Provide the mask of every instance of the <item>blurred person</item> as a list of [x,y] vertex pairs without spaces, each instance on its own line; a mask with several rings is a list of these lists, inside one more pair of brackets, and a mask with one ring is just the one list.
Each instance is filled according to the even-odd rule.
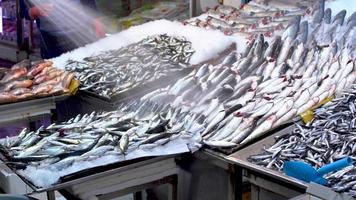
[[41,58],[46,59],[56,57],[64,53],[93,42],[105,36],[105,32],[97,11],[95,0],[20,0],[20,10],[22,17],[23,17],[29,20],[35,20],[36,23],[40,32],[40,40]]

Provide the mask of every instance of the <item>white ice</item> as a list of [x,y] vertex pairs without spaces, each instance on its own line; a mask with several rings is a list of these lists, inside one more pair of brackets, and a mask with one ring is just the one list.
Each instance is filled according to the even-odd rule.
[[64,54],[58,57],[53,59],[55,66],[59,68],[64,68],[65,64],[68,59],[77,60],[81,60],[88,56],[94,55],[106,50],[118,49],[133,43],[138,42],[149,36],[159,34],[167,34],[173,36],[185,36],[192,44],[192,48],[196,51],[193,55],[190,61],[191,64],[198,64],[204,61],[215,57],[217,54],[225,49],[234,42],[238,42],[238,49],[244,49],[244,42],[238,39],[224,35],[221,31],[206,30],[198,27],[186,26],[178,22],[173,22],[166,20],[157,20],[140,25],[132,27],[126,30],[95,42],[86,46]]
[[193,152],[199,149],[201,140],[200,133],[195,133],[192,137],[186,138],[180,137],[164,145],[160,146],[150,149],[145,149],[137,148],[134,150],[129,152],[125,157],[122,155],[108,155],[98,158],[94,160],[76,162],[69,167],[63,169],[59,169],[53,170],[49,168],[38,168],[31,166],[28,167],[24,170],[18,170],[19,173],[38,187],[42,188],[46,188],[51,186],[58,182],[61,177],[77,172],[82,170],[105,165],[112,163],[119,162],[126,160],[132,160],[132,159],[150,156],[160,156],[178,154],[188,152],[190,151]]
[[345,18],[346,18],[353,14],[353,12],[356,12],[356,1],[354,0],[329,0],[331,1],[327,1],[325,5],[325,9],[329,8],[332,10],[332,14],[333,16],[339,12],[343,10],[346,10],[347,12]]

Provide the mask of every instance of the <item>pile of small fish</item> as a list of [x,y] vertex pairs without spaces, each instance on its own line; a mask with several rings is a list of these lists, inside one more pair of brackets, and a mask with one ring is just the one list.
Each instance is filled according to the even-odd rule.
[[145,47],[147,47],[150,49],[154,49],[154,51],[164,59],[167,59],[172,60],[176,62],[180,62],[189,63],[189,58],[193,55],[194,51],[191,46],[191,42],[187,41],[184,37],[179,37],[177,36],[173,37],[163,34],[164,35],[160,35],[149,37],[143,41]]
[[[275,36],[271,42],[267,45],[262,34],[249,43],[246,51],[239,55],[234,52],[230,53],[219,65],[204,65],[179,80],[174,84],[165,88],[159,89],[146,95],[141,99],[148,99],[205,115],[207,127],[202,134],[205,144],[216,147],[232,147],[249,143],[271,130],[291,121],[295,116],[319,105],[326,99],[340,92],[345,88],[350,86],[356,80],[355,61],[356,57],[354,52],[356,29],[354,25],[356,22],[355,13],[345,21],[345,11],[342,11],[331,18],[330,10],[326,10],[324,16],[324,1],[319,1],[315,7],[313,18],[309,21],[300,22],[301,18],[297,17],[292,20],[282,36]],[[320,34],[330,39],[330,45],[325,45],[322,40],[317,40]]]
[[[331,102],[316,110],[312,121],[305,126],[296,123],[296,128],[290,133],[282,135],[276,137],[276,141],[272,146],[264,148],[262,154],[250,156],[249,161],[262,166],[280,171],[282,171],[284,162],[292,160],[297,161],[303,161],[308,163],[317,168],[318,168],[350,155],[351,159],[356,159],[356,128],[356,85],[352,85],[352,87],[344,92],[338,97]],[[356,183],[356,166],[351,166],[344,169],[327,175],[326,177],[330,187],[339,192],[346,192],[356,196],[356,189],[354,186]]]
[[195,141],[197,137],[200,138],[200,133],[204,127],[202,123],[205,119],[200,115],[192,114],[167,106],[161,106],[153,102],[147,101],[142,102],[138,101],[132,101],[131,103],[120,105],[117,111],[79,115],[61,124],[52,124],[46,128],[40,127],[36,132],[29,132],[25,129],[15,138],[7,138],[1,146],[0,150],[4,156],[8,158],[8,163],[13,165],[17,168],[33,167],[37,169],[50,169],[53,173],[76,164],[82,161],[91,161],[107,155],[118,156],[125,160],[125,156],[138,149],[150,152],[153,149],[165,145],[170,145],[172,141],[177,142],[184,142],[185,146],[193,143],[187,143],[187,140],[194,140],[199,146],[199,141]]
[[4,68],[0,68],[0,104],[5,103],[9,103],[23,100],[31,98],[35,98],[47,96],[52,95],[56,95],[69,92],[69,86],[71,82],[74,77],[74,74],[54,67],[52,61],[43,61],[32,62],[29,60],[23,60],[23,61],[14,65],[9,69]]
[[113,50],[101,53],[99,55],[85,58],[83,61],[68,61],[66,69],[75,73],[81,84],[80,90],[86,90],[94,92],[99,95],[104,97],[109,98],[117,94],[156,80],[162,77],[171,75],[189,67],[188,63],[190,58],[194,52],[191,48],[191,43],[184,38],[173,37],[165,35],[159,35],[146,39],[142,41],[117,50]]
[[250,3],[242,5],[240,9],[237,9],[231,6],[221,5],[209,10],[201,15],[201,16],[184,21],[183,24],[187,24],[213,30],[219,30],[223,32],[227,35],[234,35],[249,38],[253,38],[257,35],[262,34],[266,37],[271,37],[276,32],[283,30],[292,18],[303,15],[306,11],[306,7],[304,6],[296,7],[298,6],[292,6],[290,2],[288,7],[281,7],[281,5],[269,6],[261,5],[251,1]]

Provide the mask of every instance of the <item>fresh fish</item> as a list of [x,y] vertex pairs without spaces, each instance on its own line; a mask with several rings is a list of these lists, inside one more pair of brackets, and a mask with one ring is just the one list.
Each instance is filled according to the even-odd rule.
[[291,120],[295,115],[296,117],[297,111],[297,109],[292,109],[290,110],[281,117],[278,119],[276,121],[273,125],[272,127],[274,128],[279,126],[287,122],[289,121],[287,120]]
[[203,141],[205,144],[210,146],[213,147],[228,148],[235,147],[236,145],[235,143],[223,141]]
[[263,123],[256,127],[256,129],[245,139],[240,143],[243,144],[244,144],[249,142],[258,137],[265,132],[271,129],[273,125],[277,119],[277,117],[276,115],[272,115],[266,119]]
[[288,37],[287,37],[284,42],[282,46],[281,51],[277,59],[277,65],[278,65],[286,61],[289,54],[290,50],[294,44],[293,45],[294,41],[292,38]]
[[129,143],[129,136],[127,134],[123,134],[125,135],[122,135],[120,140],[119,147],[120,151],[124,154],[126,151],[128,147]]
[[219,135],[216,137],[212,137],[211,140],[221,140],[225,138],[234,132],[238,127],[242,121],[243,118],[241,117],[234,116],[231,120],[231,121],[226,124],[221,130]]
[[299,97],[295,100],[294,106],[295,108],[299,108],[307,102],[308,102],[311,96],[311,94],[310,94],[308,89],[304,89],[301,93]]
[[[314,97],[302,106],[298,108],[296,109],[298,109],[297,112],[298,115],[301,114],[314,106],[317,105],[318,101],[319,103],[319,97]],[[320,97],[320,99],[324,99],[325,97],[324,98]]]
[[256,122],[256,118],[248,117],[249,118],[244,118],[242,122],[240,124],[238,128],[227,138],[225,139],[231,141],[235,143],[238,143],[247,137],[248,133],[253,129]]
[[301,18],[301,17],[302,16],[298,15],[296,16],[291,20],[289,24],[286,28],[287,29],[283,32],[282,39],[283,40],[285,40],[287,38],[291,38],[289,39],[294,40],[296,37],[299,29]]
[[272,39],[271,43],[266,50],[265,54],[264,55],[265,58],[276,58],[277,49],[281,42],[281,37],[279,36],[274,36],[273,41]]
[[220,110],[215,116],[214,114],[214,119],[211,119],[209,124],[208,124],[206,128],[202,134],[203,137],[207,135],[209,132],[211,130],[220,122],[224,119],[225,115],[226,115],[225,110]]
[[[276,141],[270,147],[266,146],[261,154],[251,156],[248,160],[258,165],[276,170],[281,171],[284,162],[289,160],[306,162],[317,168],[333,162],[344,157],[349,156],[353,158],[356,151],[356,146],[353,144],[356,139],[353,133],[356,122],[355,118],[345,113],[355,113],[356,109],[355,104],[355,85],[351,84],[349,89],[344,90],[343,94],[335,99],[314,111],[314,118],[310,123],[303,125],[296,123],[294,129],[283,135],[276,137]],[[355,196],[355,188],[349,186],[354,185],[354,180],[356,180],[354,164],[339,171],[332,172],[324,176],[328,182],[327,186],[338,192],[345,192]],[[286,118],[289,119],[296,113],[296,109],[292,109]]]
[[330,8],[327,8],[324,12],[323,22],[327,23],[325,24],[330,24],[331,22],[331,14],[332,12]]
[[[184,38],[180,37],[172,37],[164,34],[149,37],[137,43],[124,47],[120,49],[101,52],[95,56],[88,57],[81,61],[77,61],[69,60],[65,66],[66,70],[70,71],[75,73],[77,78],[81,81],[80,90],[87,90],[109,99],[113,96],[133,88],[141,86],[145,84],[173,74],[186,74],[189,61],[194,52],[191,47],[191,43]],[[178,90],[184,89],[184,84],[179,86]],[[64,81],[63,84],[66,85],[69,81]]]
[[316,26],[317,24],[321,23],[322,20],[324,16],[325,5],[325,1],[323,0],[319,0],[314,4],[313,9],[313,11],[312,15],[313,17],[312,21],[312,25]]

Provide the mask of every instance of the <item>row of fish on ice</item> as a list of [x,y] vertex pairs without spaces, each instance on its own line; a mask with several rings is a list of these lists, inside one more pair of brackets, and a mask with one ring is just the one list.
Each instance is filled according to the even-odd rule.
[[[193,114],[186,112],[179,108],[174,108],[167,105],[159,105],[153,102],[148,102],[133,101],[128,104],[121,104],[117,111],[105,112],[93,112],[90,114],[79,115],[65,122],[58,124],[53,124],[47,127],[41,127],[35,131],[29,131],[25,128],[16,138],[7,138],[2,144],[0,149],[2,154],[6,157],[8,164],[18,169],[49,170],[54,173],[75,165],[79,166],[81,162],[89,161],[93,161],[104,156],[113,156],[111,163],[125,160],[128,155],[136,151],[140,152],[144,151],[146,157],[154,149],[164,146],[169,146],[173,143],[186,145],[186,149],[195,150],[199,148],[201,139],[200,134],[204,127],[203,123],[204,119],[203,115]],[[165,156],[165,151],[160,153]],[[93,163],[91,167],[96,167]]]
[[352,84],[356,78],[355,65],[355,33],[356,13],[345,19],[346,11],[341,11],[332,17],[330,9],[324,10],[324,1],[318,1],[313,10],[313,16],[301,22],[300,16],[294,18],[290,23],[282,36],[276,36],[268,43],[264,41],[263,35],[259,35],[257,39],[252,41],[247,45],[247,49],[241,55],[233,52],[217,65],[204,65],[166,88],[162,88],[146,95],[142,99],[147,99],[185,109],[195,113],[200,113],[206,116],[207,127],[202,134],[205,144],[217,147],[234,147],[240,144],[245,144],[252,141],[266,132],[292,120],[296,116],[321,103],[325,99],[333,96]]
[[155,35],[147,38],[137,43],[115,50],[102,52],[98,55],[85,58],[81,61],[68,60],[66,70],[74,72],[81,83],[80,90],[93,92],[101,96],[108,98],[121,93],[154,81],[167,76],[181,72],[190,67],[187,63],[194,52],[189,41],[182,37],[177,37],[165,35]]
[[300,1],[292,4],[290,1],[285,4],[271,4],[277,2],[270,2],[268,6],[251,1],[247,4],[244,4],[238,9],[231,6],[220,5],[210,9],[205,13],[195,18],[192,18],[184,21],[183,24],[195,26],[211,30],[219,30],[228,35],[236,36],[253,39],[257,35],[262,34],[266,37],[271,37],[277,33],[285,29],[291,19],[297,16],[301,16],[310,12],[307,8],[313,2],[306,0],[308,1]]

